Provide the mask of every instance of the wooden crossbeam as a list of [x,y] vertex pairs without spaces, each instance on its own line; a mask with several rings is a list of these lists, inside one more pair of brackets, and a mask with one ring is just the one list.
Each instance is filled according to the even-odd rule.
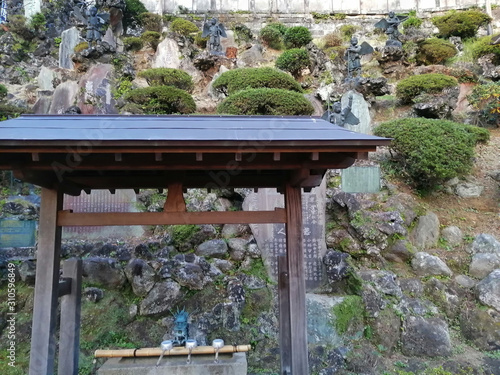
[[65,210],[58,211],[57,226],[117,226],[140,225],[167,225],[190,224],[251,224],[274,223],[286,223],[286,217],[284,209],[277,208],[273,211],[239,211],[217,212],[149,212],[127,213],[76,213]]

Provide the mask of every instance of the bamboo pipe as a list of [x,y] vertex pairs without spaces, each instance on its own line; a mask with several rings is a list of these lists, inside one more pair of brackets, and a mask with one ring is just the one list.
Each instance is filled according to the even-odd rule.
[[[94,358],[105,358],[128,357],[159,357],[162,353],[162,348],[143,348],[141,349],[133,349],[111,350],[96,350],[94,354]],[[219,353],[247,352],[251,349],[251,345],[224,345],[219,351]],[[215,354],[216,350],[211,346],[199,346],[191,350],[191,355]],[[183,347],[174,347],[172,350],[165,352],[165,356],[180,355],[189,355],[189,350]]]

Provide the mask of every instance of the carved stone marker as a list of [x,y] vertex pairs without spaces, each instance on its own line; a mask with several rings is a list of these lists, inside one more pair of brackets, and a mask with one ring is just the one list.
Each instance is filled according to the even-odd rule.
[[[302,193],[304,268],[307,290],[312,290],[320,286],[324,279],[323,257],[326,253],[325,232],[324,224],[325,220],[325,196],[326,186],[324,180],[320,187],[313,189],[311,193]],[[277,257],[286,253],[286,239],[285,224],[251,224],[250,226],[263,257],[268,273],[273,280],[277,280]],[[249,194],[245,200],[243,206],[244,210],[252,211],[257,210],[272,210],[276,207],[284,207],[284,196],[273,189],[259,189],[258,193]]]
[[0,248],[19,247],[30,247],[35,246],[37,221],[33,220],[18,220],[0,219]]
[[[136,200],[136,196],[133,190],[116,190],[115,194],[111,194],[108,190],[93,190],[90,195],[83,193],[79,197],[67,196],[64,197],[64,209],[76,212],[137,212]],[[76,227],[63,227],[63,238],[68,239],[85,239],[110,238],[125,238],[138,237],[143,234],[143,228],[140,226],[82,226]]]

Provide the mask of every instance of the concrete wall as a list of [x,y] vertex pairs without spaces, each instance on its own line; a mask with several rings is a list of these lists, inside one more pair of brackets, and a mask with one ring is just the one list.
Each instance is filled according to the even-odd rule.
[[[467,8],[475,5],[483,6],[486,0],[141,0],[148,10],[157,13],[170,13],[177,12],[179,6],[185,7],[191,12],[200,13],[210,11],[218,13],[234,12],[273,13],[308,13],[312,12],[327,13],[370,14],[378,14],[385,13],[390,10],[401,11],[415,10],[420,11],[437,11],[455,8]],[[500,0],[492,0],[491,4],[500,4]]]

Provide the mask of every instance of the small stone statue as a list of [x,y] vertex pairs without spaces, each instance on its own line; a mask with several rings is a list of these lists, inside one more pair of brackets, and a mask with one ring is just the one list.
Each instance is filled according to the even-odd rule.
[[227,38],[226,31],[223,24],[218,22],[217,18],[213,18],[208,22],[204,22],[202,37],[204,38],[208,36],[210,37],[208,45],[209,45],[209,53],[212,55],[223,55],[221,50],[220,39],[222,37]]
[[329,106],[328,110],[323,114],[322,119],[326,120],[333,124],[343,127],[345,124],[352,125],[358,125],[360,122],[358,118],[351,112],[352,106],[353,97],[351,93],[348,99],[348,105],[342,109],[341,101],[334,102],[333,105]]
[[64,114],[68,114],[73,115],[81,114],[82,113],[80,107],[79,107],[75,105],[68,107],[64,112]]
[[[96,43],[101,42],[103,35],[102,28],[105,24],[109,22],[110,18],[109,13],[98,13],[97,7],[93,6],[86,10],[86,3],[82,3],[80,7],[74,7],[73,12],[76,18],[87,25],[86,30],[86,39],[90,47],[94,42]],[[83,11],[86,14],[83,17]]]
[[185,342],[188,338],[188,320],[189,314],[183,308],[180,312],[177,308],[177,313],[173,313],[175,321],[174,322],[174,332],[173,330],[174,339],[173,341],[175,346],[184,346]]
[[396,41],[400,42],[399,39],[400,33],[398,29],[399,25],[409,17],[397,16],[395,15],[394,11],[389,11],[387,19],[383,19],[378,22],[373,26],[376,28],[383,29],[385,33],[389,38],[386,44],[388,46],[394,43],[388,41]]
[[348,79],[356,76],[360,76],[361,72],[361,64],[360,60],[362,55],[365,55],[373,52],[373,49],[368,43],[364,42],[360,45],[358,45],[358,39],[352,36],[350,44],[345,53],[345,58],[347,59],[347,63]]

